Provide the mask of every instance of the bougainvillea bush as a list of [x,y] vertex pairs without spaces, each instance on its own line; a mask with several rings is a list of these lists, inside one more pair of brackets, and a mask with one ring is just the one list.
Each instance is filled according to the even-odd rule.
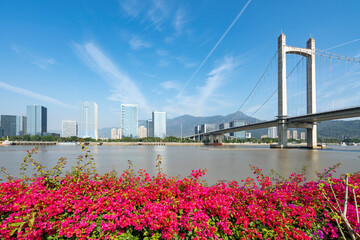
[[[189,177],[182,179],[169,177],[162,173],[159,158],[157,168],[158,172],[156,176],[150,176],[143,169],[136,172],[130,167],[118,177],[112,172],[101,176],[91,171],[91,159],[84,164],[80,163],[84,159],[80,158],[77,167],[65,175],[58,174],[64,165],[59,164],[50,171],[44,172],[31,158],[32,151],[23,161],[33,164],[41,173],[31,178],[14,179],[9,177],[8,181],[0,183],[0,239],[333,239],[357,237],[360,232],[360,226],[356,209],[359,198],[352,195],[359,195],[360,175],[356,174],[350,175],[348,196],[345,202],[345,184],[343,178],[329,178],[316,182],[306,182],[302,174],[293,174],[287,179],[274,181],[268,176],[263,175],[260,168],[251,167],[257,177],[253,179],[248,178],[239,183],[234,181],[227,184],[222,183],[212,186],[207,186],[199,180],[205,174],[205,170],[194,170]],[[340,214],[346,201],[346,220],[351,228],[347,228]],[[85,160],[92,156],[85,153]]]

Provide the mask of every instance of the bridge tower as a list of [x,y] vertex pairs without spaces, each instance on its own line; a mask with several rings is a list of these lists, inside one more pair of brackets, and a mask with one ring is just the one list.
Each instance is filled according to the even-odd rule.
[[[287,147],[287,128],[289,127],[286,122],[287,114],[287,87],[286,77],[287,79],[286,70],[286,54],[297,54],[306,57],[307,69],[306,73],[307,79],[307,114],[316,113],[316,94],[315,59],[315,40],[311,37],[307,42],[306,48],[302,48],[289,46],[286,45],[286,36],[282,33],[278,38],[278,140],[280,147]],[[317,123],[309,123],[298,124],[294,127],[302,127],[307,129],[307,147],[312,148],[317,148]]]

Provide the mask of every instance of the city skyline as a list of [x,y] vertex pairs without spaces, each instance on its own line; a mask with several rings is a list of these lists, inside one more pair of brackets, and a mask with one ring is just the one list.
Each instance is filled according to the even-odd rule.
[[[0,107],[1,115],[27,115],[23,105],[32,104],[45,106],[48,110],[49,131],[61,129],[61,120],[77,118],[77,102],[86,99],[97,103],[99,107],[99,128],[116,126],[120,115],[120,104],[130,102],[139,104],[139,119],[147,119],[154,109],[167,112],[170,119],[183,114],[198,116],[225,115],[236,111],[253,87],[276,50],[278,34],[285,32],[289,45],[302,46],[310,36],[315,38],[317,48],[352,57],[360,57],[360,37],[357,26],[357,10],[360,6],[359,1],[347,1],[340,4],[336,1],[316,2],[308,0],[301,3],[284,1],[271,2],[255,1],[232,1],[224,2],[216,1],[185,3],[178,1],[168,2],[159,0],[147,1],[126,0],[101,3],[82,1],[74,3],[66,2],[58,3],[54,2],[26,4],[22,5],[12,1],[3,1],[0,10],[0,30],[3,36],[0,40],[1,59],[0,101],[9,103]],[[267,119],[275,117],[265,110],[257,112],[256,119]],[[308,13],[308,6],[325,10],[316,14]],[[354,95],[360,88],[353,88],[348,95]],[[330,99],[319,99],[335,105]],[[252,112],[250,108],[245,110],[246,115]],[[325,95],[336,94],[334,90]],[[289,8],[299,10],[288,12]]]

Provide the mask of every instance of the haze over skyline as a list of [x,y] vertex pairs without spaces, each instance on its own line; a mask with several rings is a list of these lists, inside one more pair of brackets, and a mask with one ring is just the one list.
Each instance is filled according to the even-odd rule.
[[[35,104],[45,106],[48,111],[48,129],[61,129],[61,120],[77,120],[78,113],[77,105],[80,100],[98,103],[99,128],[120,126],[120,104],[139,104],[139,119],[150,119],[152,111],[166,111],[169,119],[186,113],[196,116],[223,115],[235,112],[254,86],[277,49],[277,37],[284,32],[290,45],[304,47],[310,35],[316,40],[316,49],[334,48],[330,50],[341,55],[360,58],[360,35],[358,15],[360,1],[303,1],[263,1],[259,0],[233,1],[207,1],[191,2],[158,0],[90,1],[7,1],[0,2],[0,103],[0,114],[17,115],[26,115],[26,105]],[[257,118],[266,118],[260,112]]]

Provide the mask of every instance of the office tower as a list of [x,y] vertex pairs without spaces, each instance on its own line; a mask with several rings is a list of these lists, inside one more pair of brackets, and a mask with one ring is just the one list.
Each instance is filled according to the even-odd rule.
[[23,116],[4,115],[0,115],[0,126],[1,128],[0,137],[13,136],[22,136],[26,134],[27,130],[27,118]]
[[47,132],[47,108],[37,105],[28,105],[27,108],[27,133],[30,135],[41,135],[39,136],[45,135],[43,134]]
[[122,130],[120,127],[117,131],[118,139],[122,139]]
[[138,129],[138,138],[146,138],[147,136],[147,128],[143,127],[145,126],[140,126]]
[[207,133],[213,131],[217,130],[216,129],[216,124],[202,124],[200,127],[200,133]]
[[78,134],[78,126],[76,121],[70,120],[62,120],[62,137],[68,137],[77,136]]
[[201,126],[197,125],[196,127],[195,125],[194,131],[195,136],[196,135],[200,133]]
[[115,128],[111,128],[111,139],[119,139],[119,137],[117,133],[117,129]]
[[305,132],[301,132],[300,134],[300,138],[301,140],[305,140],[306,139]]
[[156,111],[152,112],[152,119],[153,125],[154,137],[158,137],[164,139],[166,136],[166,112],[159,112]]
[[293,138],[294,140],[298,140],[298,134],[297,130],[293,130]]
[[245,135],[246,138],[251,138],[251,132],[246,132]]
[[[229,128],[230,127],[230,123],[228,122],[226,123],[219,124],[219,128],[220,130]],[[230,136],[230,133],[226,133],[226,134],[223,135],[225,136]]]
[[16,136],[23,136],[27,134],[27,117],[23,116],[16,116]]
[[291,139],[291,137],[290,130],[287,130],[287,139]]
[[0,125],[2,129],[2,134],[4,137],[9,136],[16,136],[16,116],[8,115],[1,115],[0,121]]
[[122,137],[138,138],[138,108],[136,104],[121,104],[121,119]]
[[[245,139],[245,132],[243,131],[239,131],[241,132],[236,132],[230,133],[230,136],[234,136],[232,137],[240,139]],[[245,125],[245,121],[241,120],[235,120],[231,122],[230,121],[230,125],[231,129],[232,127],[236,127]]]
[[82,138],[86,138],[90,137],[94,139],[98,139],[98,108],[96,102],[80,101],[78,107],[79,112],[77,113],[79,114],[78,121],[78,137]]
[[277,127],[272,127],[268,128],[268,137],[271,138],[277,138],[278,137],[277,134]]
[[150,137],[154,137],[154,127],[152,119],[150,119],[146,121],[147,131],[147,136]]

